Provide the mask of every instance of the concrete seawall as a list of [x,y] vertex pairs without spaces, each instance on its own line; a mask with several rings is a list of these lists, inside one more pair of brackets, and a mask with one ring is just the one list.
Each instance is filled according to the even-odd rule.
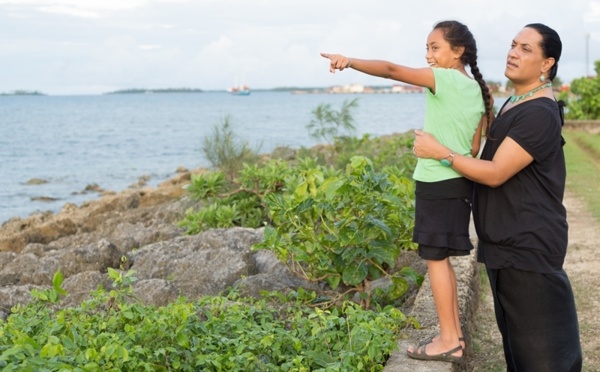
[[594,134],[600,133],[600,120],[566,120],[564,126],[565,130],[583,131]]
[[[407,356],[406,351],[409,346],[417,341],[439,334],[439,328],[436,309],[431,290],[429,276],[426,275],[410,313],[405,314],[415,317],[421,325],[421,329],[407,329],[404,333],[407,338],[398,340],[398,350],[391,355],[383,371],[388,372],[457,372],[473,370],[468,366],[468,356],[471,352],[472,343],[469,338],[475,331],[474,321],[479,301],[479,270],[481,264],[477,263],[476,247],[469,256],[452,257],[451,262],[456,274],[461,322],[466,341],[466,359],[460,364],[445,362],[416,360]],[[475,246],[477,245],[475,228],[471,222],[470,235]]]

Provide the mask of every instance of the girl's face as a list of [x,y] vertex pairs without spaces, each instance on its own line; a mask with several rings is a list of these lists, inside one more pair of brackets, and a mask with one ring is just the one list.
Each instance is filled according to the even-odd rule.
[[459,48],[455,50],[451,47],[449,43],[445,40],[443,30],[441,29],[433,29],[428,37],[426,47],[427,52],[426,57],[427,62],[431,67],[446,68],[454,68],[461,67],[460,57],[461,57],[463,48]]

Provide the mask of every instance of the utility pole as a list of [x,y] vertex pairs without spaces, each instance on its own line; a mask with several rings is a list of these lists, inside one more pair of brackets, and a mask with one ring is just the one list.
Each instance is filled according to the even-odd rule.
[[590,33],[587,33],[586,36],[586,78],[590,76],[589,71],[589,49]]

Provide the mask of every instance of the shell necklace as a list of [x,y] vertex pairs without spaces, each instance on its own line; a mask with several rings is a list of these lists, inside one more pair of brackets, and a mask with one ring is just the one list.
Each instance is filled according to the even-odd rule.
[[551,87],[552,86],[552,82],[548,82],[548,83],[542,85],[524,94],[516,96],[517,95],[511,95],[510,100],[511,104],[527,98],[528,97],[533,96],[533,94],[542,89],[547,87]]

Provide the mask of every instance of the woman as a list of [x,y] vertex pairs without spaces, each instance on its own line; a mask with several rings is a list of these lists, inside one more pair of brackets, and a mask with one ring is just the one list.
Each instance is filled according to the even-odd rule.
[[514,94],[504,103],[492,125],[480,159],[464,156],[441,144],[430,134],[417,130],[414,151],[418,157],[436,159],[452,158],[452,168],[475,182],[473,205],[474,222],[479,239],[478,260],[486,265],[493,296],[497,323],[503,338],[503,345],[508,371],[581,371],[582,358],[574,296],[567,276],[562,267],[566,253],[568,233],[565,208],[562,203],[566,175],[561,128],[563,121],[562,108],[553,96],[551,81],[555,78],[562,47],[561,39],[554,30],[542,24],[528,24],[515,36],[508,54],[505,75],[514,85]]
[[[467,26],[453,20],[438,22],[428,36],[426,47],[426,59],[429,66],[424,68],[412,68],[385,61],[350,58],[336,54],[320,54],[330,60],[330,72],[351,68],[361,72],[428,88],[425,128],[435,134],[447,144],[466,156],[475,156],[479,150],[482,129],[492,117],[490,93],[478,67],[476,41]],[[413,177],[416,181],[415,227],[413,241],[417,243],[420,257],[426,260],[441,333],[409,348],[407,352],[410,357],[423,360],[436,360],[454,362],[461,360],[465,344],[460,323],[456,278],[449,257],[468,255],[474,247],[469,239],[470,201],[474,184],[450,168],[448,158],[445,163],[421,158],[417,163]],[[473,76],[469,76],[466,70],[467,64]]]

